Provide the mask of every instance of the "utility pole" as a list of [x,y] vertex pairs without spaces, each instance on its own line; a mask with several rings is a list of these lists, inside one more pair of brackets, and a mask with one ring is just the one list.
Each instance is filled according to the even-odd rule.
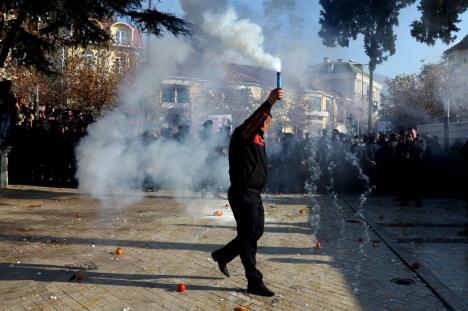
[[39,83],[37,82],[34,83],[35,89],[35,97],[34,104],[35,112],[35,116],[38,117],[39,113]]
[[447,99],[445,107],[446,111],[444,119],[444,147],[447,152],[449,149],[449,127],[450,109],[450,99]]
[[373,70],[372,68],[368,68],[370,69],[369,71],[370,75],[369,80],[368,100],[368,133],[370,134],[372,131],[373,126],[372,122],[373,112],[373,88],[372,90],[373,82]]

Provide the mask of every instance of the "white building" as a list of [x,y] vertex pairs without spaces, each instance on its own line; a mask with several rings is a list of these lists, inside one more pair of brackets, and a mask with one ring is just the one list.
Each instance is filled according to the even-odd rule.
[[462,66],[460,65],[468,66],[468,35],[466,35],[460,42],[448,49],[444,52],[444,56],[446,57],[447,61],[450,66]]
[[[311,72],[312,80],[322,86],[339,94],[344,98],[348,99],[349,103],[347,109],[347,116],[349,120],[353,120],[353,126],[359,133],[367,126],[368,110],[368,96],[370,80],[369,73],[364,70],[364,65],[342,60],[333,61],[326,56],[323,63],[311,67]],[[378,107],[380,107],[383,84],[374,78],[373,83],[373,89],[372,94],[374,106],[374,119],[377,119]]]

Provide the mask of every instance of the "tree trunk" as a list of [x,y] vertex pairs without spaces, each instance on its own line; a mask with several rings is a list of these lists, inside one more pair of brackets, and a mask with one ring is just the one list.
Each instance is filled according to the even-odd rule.
[[372,66],[369,66],[370,75],[369,80],[368,100],[368,133],[371,133],[373,130],[372,118],[373,114],[373,76],[375,68],[372,68]]
[[15,21],[9,31],[4,41],[3,42],[2,47],[0,53],[0,68],[4,68],[5,64],[6,61],[9,53],[14,44],[14,40],[16,35],[18,31],[22,25],[26,17],[25,13],[20,13],[17,17]]

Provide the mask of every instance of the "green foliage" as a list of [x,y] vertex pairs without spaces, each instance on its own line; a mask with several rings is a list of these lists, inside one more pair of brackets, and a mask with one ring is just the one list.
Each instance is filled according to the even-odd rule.
[[447,45],[457,37],[451,34],[461,30],[455,25],[460,22],[459,15],[466,11],[468,7],[468,0],[421,0],[418,9],[422,13],[421,20],[412,22],[411,34],[418,41],[433,45],[438,38]]
[[[350,39],[356,40],[359,34],[364,36],[364,48],[370,59],[370,66],[371,70],[378,64],[386,60],[388,56],[395,54],[395,35],[393,29],[398,23],[399,12],[404,8],[416,2],[416,0],[391,0],[387,1],[375,0],[319,0],[322,6],[320,22],[322,27],[319,33],[325,45],[330,46],[338,46],[348,47]],[[460,22],[459,16],[468,9],[468,0],[419,0],[418,9],[421,13],[421,19],[412,22],[411,34],[418,41],[431,45],[438,39],[449,45],[456,37],[452,34],[461,30],[455,25]]]
[[386,60],[389,55],[395,54],[395,43],[396,37],[393,28],[398,25],[398,16],[401,9],[414,2],[416,0],[398,0],[390,1],[368,0],[319,0],[322,7],[320,20],[321,28],[319,34],[322,39],[324,44],[328,46],[338,46],[348,47],[350,39],[356,40],[359,34],[364,36],[364,49],[370,60],[370,70],[373,71],[377,65]]
[[183,20],[171,14],[152,9],[143,9],[144,1],[138,0],[104,0],[100,1],[88,0],[6,0],[0,8],[7,18],[0,18],[0,68],[4,67],[8,56],[15,62],[34,67],[41,71],[53,71],[51,59],[55,51],[62,46],[86,46],[90,44],[106,46],[112,39],[108,31],[102,28],[99,22],[103,22],[117,18],[129,20],[140,29],[149,31],[157,36],[161,36],[165,30],[175,35],[188,35],[191,27]]

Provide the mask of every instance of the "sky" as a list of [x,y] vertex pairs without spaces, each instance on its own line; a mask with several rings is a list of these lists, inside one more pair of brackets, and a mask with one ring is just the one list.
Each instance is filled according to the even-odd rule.
[[[410,24],[421,16],[416,5],[414,5],[404,9],[400,12],[399,25],[395,30],[397,37],[395,54],[389,57],[387,61],[377,66],[376,72],[391,78],[400,74],[418,73],[422,65],[439,61],[444,51],[468,34],[468,11],[461,16],[461,22],[457,25],[460,30],[457,34],[457,38],[451,45],[446,45],[439,40],[433,47],[417,42],[410,34]],[[364,52],[362,38],[351,42],[349,48],[330,48],[323,45],[318,35],[319,27],[319,15],[321,7],[317,0],[296,0],[296,7],[293,13],[303,19],[302,29],[292,29],[285,22],[281,28],[282,36],[287,37],[295,36],[301,38],[305,49],[310,52],[308,63],[320,63],[324,57],[347,60],[351,59],[359,63],[368,63],[368,59]],[[263,27],[266,20],[262,0],[231,0],[241,17],[250,19]],[[184,12],[176,0],[162,0],[157,4],[157,8],[182,16]]]

